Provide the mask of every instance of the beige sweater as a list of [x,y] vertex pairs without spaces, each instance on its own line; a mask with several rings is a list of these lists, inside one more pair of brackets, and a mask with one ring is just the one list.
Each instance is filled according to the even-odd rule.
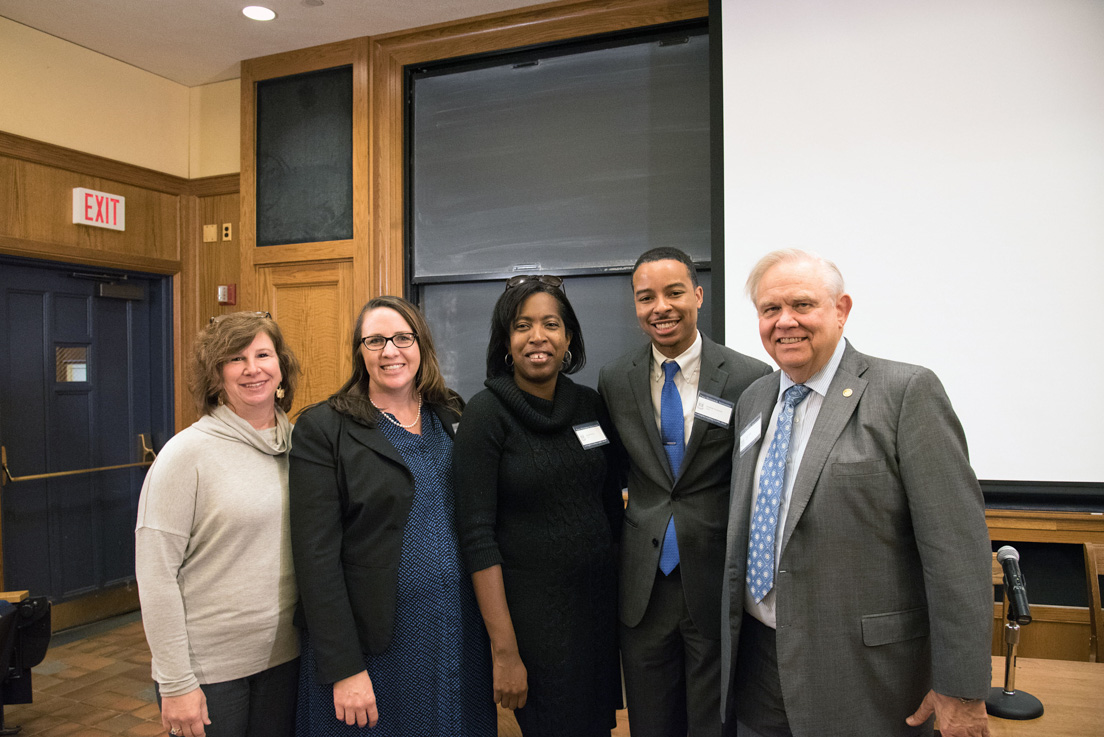
[[205,684],[242,678],[296,658],[298,654],[298,635],[291,621],[297,597],[290,547],[287,474],[291,427],[284,412],[278,411],[276,429],[257,431],[226,407],[220,407],[168,441],[146,476],[139,503],[136,533],[136,570],[144,626],[152,654],[152,672],[163,696],[178,696]]

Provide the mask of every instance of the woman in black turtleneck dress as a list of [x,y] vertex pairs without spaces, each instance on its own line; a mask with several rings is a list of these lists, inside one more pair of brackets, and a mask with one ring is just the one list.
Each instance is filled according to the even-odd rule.
[[608,737],[620,704],[620,682],[616,636],[616,582],[615,547],[624,510],[613,455],[616,439],[598,393],[564,376],[584,366],[585,354],[580,327],[558,277],[545,275],[512,277],[495,307],[488,350],[486,389],[471,398],[456,436],[453,457],[461,550],[472,576],[479,605],[491,639],[496,702],[514,711],[525,737]]

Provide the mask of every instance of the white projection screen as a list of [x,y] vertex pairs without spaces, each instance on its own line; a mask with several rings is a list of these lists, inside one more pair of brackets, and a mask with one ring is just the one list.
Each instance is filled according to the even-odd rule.
[[1104,1],[1091,0],[722,0],[726,344],[767,360],[742,283],[755,259],[773,248],[798,247],[816,251],[839,264],[855,302],[844,334],[864,353],[929,366],[941,377],[965,427],[975,469],[982,480],[1104,482],[1104,83]]

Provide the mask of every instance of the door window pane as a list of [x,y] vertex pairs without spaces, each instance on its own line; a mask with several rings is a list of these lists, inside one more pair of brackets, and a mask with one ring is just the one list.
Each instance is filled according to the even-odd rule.
[[61,347],[56,347],[56,381],[60,383],[71,382],[84,382],[88,381],[87,347]]

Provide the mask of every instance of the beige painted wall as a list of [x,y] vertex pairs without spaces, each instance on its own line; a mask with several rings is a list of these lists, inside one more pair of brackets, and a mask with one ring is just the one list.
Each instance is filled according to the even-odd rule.
[[238,172],[239,166],[239,85],[237,80],[190,88],[0,17],[0,123],[2,131],[182,177],[193,178]]
[[190,88],[190,178],[194,178],[237,173],[240,169],[240,79],[221,82]]

